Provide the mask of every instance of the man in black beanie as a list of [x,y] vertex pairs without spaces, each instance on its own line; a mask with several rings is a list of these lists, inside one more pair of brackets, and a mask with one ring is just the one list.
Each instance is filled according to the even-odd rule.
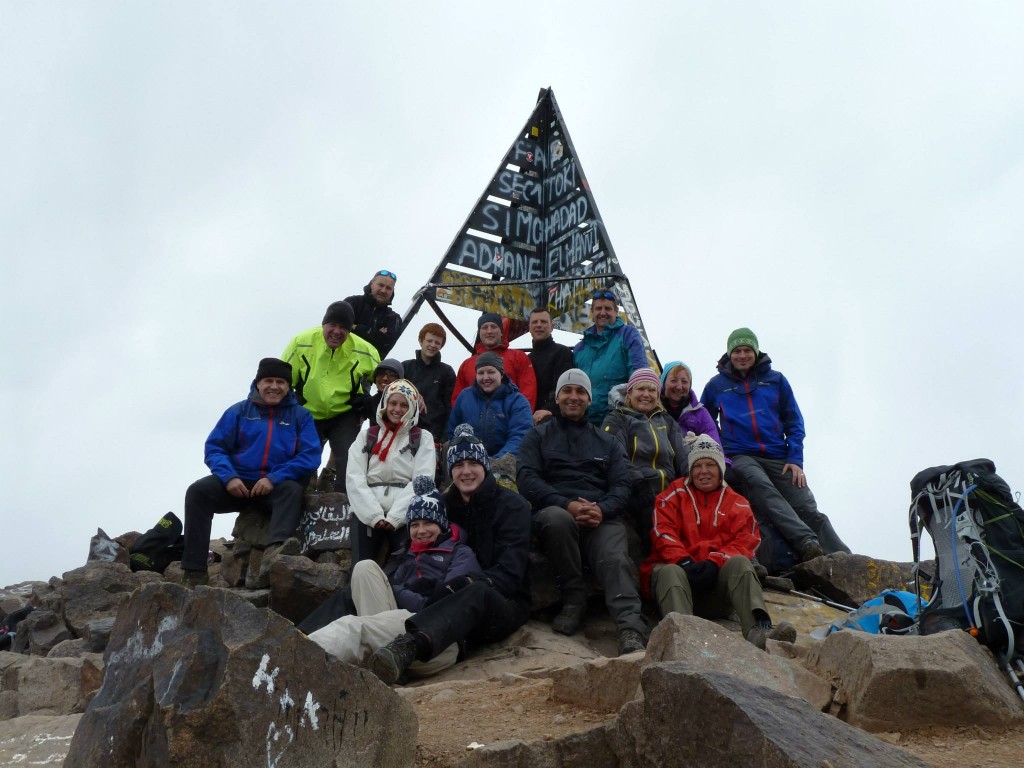
[[258,573],[248,577],[246,586],[254,589],[267,586],[271,564],[281,554],[298,554],[297,541],[292,540],[294,551],[282,551],[300,522],[303,485],[319,464],[321,448],[312,417],[297,401],[291,390],[292,372],[289,363],[273,358],[264,358],[260,363],[247,399],[233,405],[224,412],[205,443],[205,461],[212,474],[193,483],[185,493],[184,552],[182,558],[183,584],[191,586],[207,583],[207,560],[213,514],[235,512],[246,506],[267,507],[271,514],[267,545]]
[[303,332],[293,338],[281,357],[293,367],[291,380],[298,400],[313,416],[321,445],[329,441],[337,466],[334,489],[344,492],[348,449],[358,433],[372,375],[380,362],[377,350],[368,342],[351,332],[354,320],[353,309],[346,301],[336,301],[328,306],[321,325]]

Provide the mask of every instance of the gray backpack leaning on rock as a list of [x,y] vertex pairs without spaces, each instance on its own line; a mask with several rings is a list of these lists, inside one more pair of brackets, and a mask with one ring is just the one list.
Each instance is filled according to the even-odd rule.
[[[995,653],[1024,700],[1024,655],[1024,512],[1015,500],[1006,482],[996,474],[994,463],[984,458],[952,465],[929,468],[917,474],[911,482],[912,499],[909,515],[915,567],[915,589],[920,602],[919,625],[922,636],[958,627],[967,631]],[[936,573],[923,580],[919,565],[922,527],[933,538],[936,554]]]

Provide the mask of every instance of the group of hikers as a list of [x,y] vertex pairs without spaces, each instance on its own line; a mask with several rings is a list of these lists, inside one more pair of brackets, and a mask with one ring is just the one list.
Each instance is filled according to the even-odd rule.
[[[402,362],[387,357],[403,327],[391,306],[397,276],[380,269],[360,294],[329,305],[320,325],[296,335],[279,358],[261,359],[247,399],[228,408],[207,439],[204,455],[212,474],[190,485],[185,497],[185,549],[181,563],[187,587],[207,583],[207,556],[213,515],[253,505],[270,511],[270,525],[262,561],[245,586],[267,587],[272,564],[283,555],[301,554],[296,532],[307,487],[345,492],[352,514],[350,583],[297,626],[331,654],[367,666],[388,684],[448,668],[475,646],[502,640],[527,621],[531,611],[527,569],[532,538],[545,556],[562,601],[551,627],[566,636],[577,633],[586,614],[590,584],[597,585],[616,627],[619,654],[643,650],[650,630],[641,601],[652,601],[662,617],[673,611],[713,618],[737,614],[745,639],[764,649],[767,639],[795,640],[792,624],[773,625],[763,599],[757,554],[763,528],[774,530],[801,562],[848,549],[817,506],[803,470],[803,419],[790,386],[747,327],[731,332],[716,374],[697,399],[690,367],[677,360],[659,373],[649,365],[640,333],[621,318],[615,290],[598,290],[590,302],[591,325],[573,348],[554,341],[551,312],[539,306],[527,318],[532,350],[509,349],[501,315],[481,314],[474,352],[456,371],[441,360],[445,328],[430,322],[419,331],[416,358]],[[642,550],[638,585],[630,541]],[[317,478],[325,444],[332,457]]]

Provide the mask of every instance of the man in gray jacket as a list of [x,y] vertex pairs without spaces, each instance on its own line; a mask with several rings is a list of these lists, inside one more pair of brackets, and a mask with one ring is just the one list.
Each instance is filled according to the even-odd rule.
[[562,609],[551,625],[555,631],[568,635],[576,633],[586,612],[586,587],[582,572],[584,559],[603,587],[606,605],[618,628],[619,655],[644,649],[646,625],[641,614],[641,603],[627,549],[626,527],[618,515],[625,511],[630,495],[629,469],[623,449],[616,439],[588,422],[586,413],[592,398],[591,381],[583,371],[573,368],[563,373],[556,383],[556,414],[527,433],[520,447],[517,483],[520,493],[532,504],[535,531],[553,569],[562,599]]

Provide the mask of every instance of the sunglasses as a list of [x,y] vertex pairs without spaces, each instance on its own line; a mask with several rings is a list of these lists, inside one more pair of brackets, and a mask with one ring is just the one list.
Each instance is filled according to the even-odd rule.
[[606,299],[611,300],[617,303],[617,296],[613,293],[609,291],[596,291],[593,295],[592,299]]
[[376,273],[376,275],[389,277],[397,282],[397,275],[393,272],[386,270],[381,270]]

